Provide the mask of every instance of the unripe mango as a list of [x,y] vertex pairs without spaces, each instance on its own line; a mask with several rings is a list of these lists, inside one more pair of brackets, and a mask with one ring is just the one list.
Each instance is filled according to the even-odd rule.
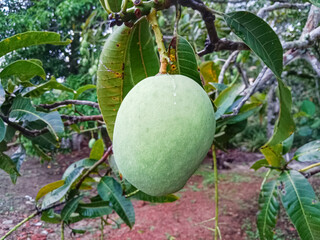
[[181,189],[199,166],[211,146],[215,131],[215,120],[213,106],[205,91],[193,79],[180,75],[160,75],[144,79],[131,90],[124,99],[117,114],[114,130],[113,145],[113,150],[116,163],[124,178],[141,191],[154,196],[160,196],[175,192]]

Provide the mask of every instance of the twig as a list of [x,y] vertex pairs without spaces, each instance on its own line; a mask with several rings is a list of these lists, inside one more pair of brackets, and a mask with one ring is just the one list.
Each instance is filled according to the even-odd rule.
[[76,189],[79,189],[82,183],[85,179],[85,178],[89,176],[89,175],[95,168],[101,164],[108,158],[111,153],[112,155],[112,144],[107,150],[99,161],[98,161],[85,172],[80,179],[76,186]]
[[254,93],[261,81],[261,80],[266,72],[268,68],[265,65],[259,75],[255,81],[248,90],[246,94],[242,99],[238,105],[233,109],[233,113],[229,114],[222,115],[221,118],[223,119],[229,117],[236,116],[239,112],[241,108],[246,102]]
[[272,5],[265,7],[262,8],[258,11],[257,16],[261,17],[259,18],[264,18],[266,15],[266,13],[272,11],[280,9],[285,9],[283,8],[290,9],[304,9],[310,6],[312,4],[308,3],[287,3],[289,2],[283,3],[277,2]]
[[306,173],[303,173],[306,178],[309,178],[314,175],[318,173],[320,173],[320,168],[316,169],[315,169]]
[[305,172],[313,168],[320,166],[320,162],[318,163],[316,163],[308,166],[304,168],[299,170],[299,172]]
[[225,73],[227,70],[230,64],[235,61],[236,58],[240,51],[238,50],[236,51],[235,51],[229,55],[229,56],[223,65],[220,72],[218,79],[218,83],[222,84],[223,82],[224,77]]
[[84,116],[77,116],[61,115],[61,118],[65,120],[69,120],[64,122],[64,126],[68,126],[77,123],[89,121],[103,121],[103,119],[102,115],[98,115]]
[[54,109],[61,106],[65,106],[70,104],[79,105],[86,105],[91,106],[95,108],[99,109],[99,104],[95,102],[83,100],[63,100],[65,101],[56,102],[52,104],[40,104],[36,106],[39,107],[50,110]]

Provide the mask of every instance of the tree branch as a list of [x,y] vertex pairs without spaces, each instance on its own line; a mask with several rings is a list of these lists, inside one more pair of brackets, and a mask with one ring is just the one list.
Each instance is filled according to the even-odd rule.
[[52,104],[41,104],[37,106],[48,110],[52,110],[56,108],[61,106],[65,106],[70,104],[79,105],[86,105],[91,106],[95,108],[99,109],[99,104],[95,102],[82,100],[63,100],[65,101],[56,102]]
[[235,61],[236,58],[240,51],[238,50],[230,54],[228,58],[225,62],[221,69],[218,79],[218,83],[223,83],[223,81],[225,73],[227,70],[230,64]]
[[64,122],[64,126],[68,126],[77,123],[89,121],[103,121],[103,119],[102,115],[98,115],[84,116],[77,116],[61,115],[61,118],[65,120],[69,120]]
[[267,13],[268,12],[280,9],[285,9],[283,8],[290,9],[304,9],[310,6],[312,4],[308,3],[292,3],[286,2],[280,3],[282,2],[277,2],[272,5],[261,8],[258,12],[257,15],[258,16],[261,18],[265,18]]

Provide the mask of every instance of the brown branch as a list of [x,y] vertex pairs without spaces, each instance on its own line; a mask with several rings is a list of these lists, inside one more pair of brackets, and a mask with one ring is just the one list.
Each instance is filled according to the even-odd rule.
[[112,152],[112,146],[113,145],[109,146],[107,150],[99,161],[98,161],[92,166],[84,173],[79,181],[76,186],[76,189],[79,189],[81,185],[85,179],[85,178],[89,176],[89,175],[93,170],[100,165],[105,161],[106,161],[110,154],[111,156]]
[[65,106],[70,104],[79,105],[86,105],[91,106],[95,108],[99,109],[99,104],[95,102],[82,100],[63,100],[65,101],[57,102],[56,102],[52,104],[41,104],[37,106],[45,109],[51,110],[61,106]]
[[320,173],[320,168],[316,169],[310,171],[306,173],[303,173],[303,174],[306,178],[310,178],[312,176],[318,173]]
[[64,122],[64,126],[68,126],[77,123],[91,121],[103,121],[103,119],[102,115],[98,115],[84,116],[75,116],[61,115],[61,118],[64,120],[68,120]]

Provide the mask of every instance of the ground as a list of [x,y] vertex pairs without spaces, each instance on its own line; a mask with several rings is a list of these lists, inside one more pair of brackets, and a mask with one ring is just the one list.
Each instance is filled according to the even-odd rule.
[[[132,230],[122,224],[120,230],[114,222],[104,228],[104,239],[123,240],[162,240],[186,239],[190,240],[213,239],[214,218],[214,195],[213,172],[209,157],[191,178],[183,189],[176,194],[181,198],[177,201],[172,203],[158,204],[152,204],[140,201],[134,201],[136,222]],[[260,159],[261,155],[254,153],[245,153],[234,150],[227,153],[218,153],[219,160],[228,160],[229,170],[219,170],[219,192],[220,196],[219,209],[219,221],[222,239],[227,240],[250,239],[258,239],[255,222],[258,209],[258,195],[264,172],[249,170],[251,164],[256,160]],[[4,235],[7,231],[34,211],[34,199],[39,189],[46,184],[60,179],[63,172],[70,163],[89,155],[89,149],[84,148],[81,153],[77,152],[67,155],[59,155],[55,162],[41,165],[38,159],[30,158],[22,165],[22,175],[15,186],[10,182],[10,178],[2,171],[0,177],[0,191],[1,195],[0,204],[0,236]],[[60,226],[41,222],[39,216],[23,225],[7,239],[55,240],[60,238]],[[92,240],[101,239],[100,221],[93,219],[80,222],[69,226],[73,228],[88,230],[84,235],[71,236],[69,227],[65,228],[65,239],[88,239]],[[289,222],[282,208],[280,219],[277,224],[276,239],[281,240],[298,239],[295,229]],[[110,217],[121,224],[116,215]]]

